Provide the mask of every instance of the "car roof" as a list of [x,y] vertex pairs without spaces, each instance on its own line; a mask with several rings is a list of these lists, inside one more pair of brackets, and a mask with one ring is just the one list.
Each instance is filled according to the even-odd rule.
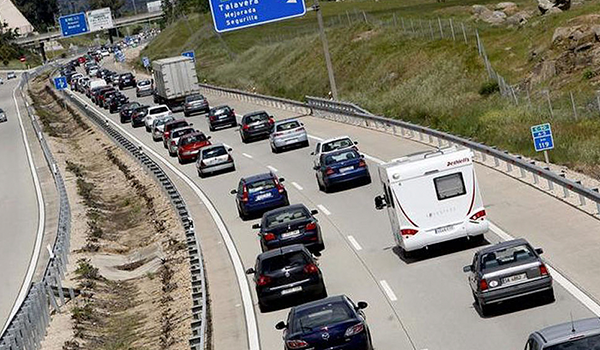
[[[204,133],[202,131],[196,130],[193,132],[182,136],[182,138],[184,138],[191,137],[199,135],[204,135]],[[188,127],[183,127],[175,130],[175,131],[178,130],[187,128]],[[194,128],[192,127],[190,126],[190,128]]]
[[360,153],[355,149],[351,147],[345,147],[347,148],[337,149],[336,150],[329,152],[321,153],[321,158],[330,156],[344,153],[348,152],[352,152],[356,153],[360,155]]
[[184,126],[177,128],[176,128],[170,131],[173,133],[183,130],[189,129],[193,129],[193,126],[187,125],[188,126]]
[[175,124],[179,122],[187,122],[187,120],[185,119],[179,118],[181,119],[176,119],[169,122],[164,125],[170,125]]
[[260,111],[256,111],[248,113],[243,116],[244,118],[247,117],[257,115],[263,114],[267,114],[268,116],[268,113],[266,111],[262,110]]
[[292,209],[303,208],[308,210],[308,209],[304,204],[300,203],[299,204],[295,204],[283,207],[278,208],[271,210],[268,211],[263,214],[263,217],[266,217],[268,215],[284,212],[288,211]]
[[162,104],[160,105],[149,107],[152,109],[156,109],[160,107],[167,107],[165,108],[169,109],[167,105]]
[[304,251],[308,252],[303,244],[292,244],[294,245],[290,245],[270,250],[265,252],[258,255],[257,259],[262,260],[260,261],[265,260],[273,257],[283,255],[291,252]]
[[344,295],[339,295],[335,296],[332,296],[322,299],[302,304],[298,306],[293,307],[292,310],[293,313],[301,311],[308,309],[310,309],[316,306],[329,304],[330,303],[337,303],[341,302],[346,303]]
[[[551,326],[535,332],[536,333],[541,336],[545,343],[558,343],[563,342],[575,336],[587,335],[600,334],[600,318],[596,317],[594,318],[583,319]],[[572,332],[574,328],[575,332]]]
[[488,246],[482,249],[477,252],[479,255],[485,254],[510,247],[516,246],[524,244],[529,244],[525,239],[521,238],[517,239],[501,242],[500,243]]
[[284,124],[292,122],[296,122],[300,123],[300,121],[296,118],[291,118],[287,119],[276,121],[274,125],[276,126],[282,124]]
[[253,182],[267,179],[275,177],[274,176],[274,174],[270,173],[265,173],[253,175],[246,177],[242,178],[243,181],[247,183],[251,183]]
[[347,139],[353,140],[348,136],[338,136],[338,137],[327,139],[319,142],[322,144],[328,143],[330,142],[339,140],[349,138]]

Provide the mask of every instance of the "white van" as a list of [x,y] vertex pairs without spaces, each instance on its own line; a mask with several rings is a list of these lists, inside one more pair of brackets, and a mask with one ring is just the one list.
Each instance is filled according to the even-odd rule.
[[397,245],[402,248],[405,254],[435,244],[463,237],[474,237],[481,238],[488,229],[486,214],[473,167],[473,154],[470,150],[451,147],[432,151],[419,153],[396,159],[379,166],[379,174],[385,195],[375,197],[375,205],[378,210],[387,208],[393,234]]

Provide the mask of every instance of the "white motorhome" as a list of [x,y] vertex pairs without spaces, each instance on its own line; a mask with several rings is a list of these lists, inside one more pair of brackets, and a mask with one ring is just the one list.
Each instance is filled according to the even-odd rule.
[[483,238],[483,234],[488,230],[488,223],[473,165],[473,154],[470,150],[451,147],[433,151],[418,153],[393,160],[379,166],[379,174],[385,195],[375,197],[376,209],[387,209],[394,237],[397,245],[402,248],[405,254],[435,244],[463,237],[472,237]]

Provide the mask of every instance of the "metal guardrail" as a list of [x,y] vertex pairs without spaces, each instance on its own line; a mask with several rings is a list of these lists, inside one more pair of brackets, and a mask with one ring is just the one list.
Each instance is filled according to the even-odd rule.
[[139,147],[124,136],[106,120],[104,116],[91,109],[84,103],[64,92],[63,95],[76,105],[81,112],[88,116],[90,120],[96,124],[124,150],[128,153],[150,172],[169,197],[172,204],[176,210],[184,227],[190,263],[192,290],[192,336],[189,341],[191,350],[204,350],[207,321],[207,308],[205,276],[204,265],[200,246],[195,237],[194,225],[183,199],[174,184],[163,169]]
[[[206,84],[200,84],[202,90],[243,101],[314,116],[354,125],[386,132],[438,147],[457,145],[466,147],[473,150],[479,162],[485,165],[491,159],[493,167],[520,179],[531,179],[532,184],[542,190],[570,203],[567,199],[573,194],[579,197],[577,205],[581,209],[594,215],[600,214],[600,194],[597,188],[591,189],[584,186],[580,182],[567,179],[564,175],[553,172],[548,167],[541,167],[530,161],[486,145],[447,133],[419,125],[395,119],[374,115],[363,109],[351,103],[334,101],[317,97],[305,96],[306,103],[233,89],[214,86]],[[586,199],[594,204],[593,208],[587,209]],[[520,169],[518,173],[514,176],[513,168]],[[546,185],[542,186],[540,179],[546,180]],[[503,163],[506,168],[500,168]]]
[[[57,312],[60,312],[60,307],[64,305],[67,297],[74,298],[76,292],[70,288],[65,290],[61,284],[68,261],[68,255],[70,243],[70,227],[71,213],[65,185],[62,176],[50,150],[37,119],[31,110],[31,106],[27,105],[27,112],[39,141],[45,158],[52,173],[59,198],[59,210],[57,234],[53,246],[51,256],[46,266],[43,278],[40,282],[34,282],[30,287],[27,295],[14,317],[10,320],[5,332],[0,336],[0,350],[38,349],[45,335],[46,329],[50,321],[50,306]],[[41,67],[30,74],[24,73],[26,79],[37,75],[49,67]],[[22,99],[26,101],[23,91],[23,86],[27,80],[22,79],[19,88]]]

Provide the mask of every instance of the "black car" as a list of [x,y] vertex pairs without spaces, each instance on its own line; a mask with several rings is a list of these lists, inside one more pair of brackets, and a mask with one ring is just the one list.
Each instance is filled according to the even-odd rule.
[[121,93],[117,93],[111,98],[109,102],[108,107],[110,113],[115,113],[119,111],[123,105],[127,104],[129,102],[129,98],[123,94]]
[[105,109],[108,109],[111,99],[119,92],[116,90],[111,90],[102,95],[103,96],[101,102],[101,107]]
[[268,211],[264,213],[260,224],[255,224],[251,227],[255,229],[260,229],[259,235],[263,252],[269,250],[295,244],[303,244],[311,251],[317,253],[325,249],[318,220],[313,216],[319,212],[316,210],[309,210],[302,204],[295,204]]
[[366,302],[359,302],[355,305],[346,295],[340,295],[319,300],[293,307],[288,314],[287,322],[282,321],[276,324],[276,329],[287,330],[283,333],[284,345],[285,350],[298,349],[324,350],[328,349],[343,350],[372,350],[373,346],[370,332],[363,310],[368,306]]
[[131,121],[131,117],[134,110],[136,108],[141,106],[141,104],[137,102],[131,102],[122,106],[121,110],[120,111],[120,122],[122,123],[126,123]]
[[237,121],[235,113],[233,109],[228,106],[224,105],[210,109],[208,116],[209,122],[209,130],[213,131],[217,128],[225,126],[229,126],[233,127],[237,126]]
[[296,244],[257,255],[255,267],[248,269],[245,273],[254,275],[259,306],[261,312],[266,312],[277,306],[297,305],[303,302],[319,299],[326,298],[327,294],[322,274],[315,259],[307,249],[301,244]]
[[108,83],[106,84],[112,84],[112,82],[114,78],[118,73],[110,71],[104,76],[104,80]]
[[263,138],[268,137],[270,133],[274,123],[274,119],[268,114],[264,111],[260,111],[247,114],[243,116],[240,126],[240,134],[242,142],[246,143],[253,139]]
[[125,73],[121,75],[119,79],[119,89],[123,90],[127,87],[131,87],[135,88],[137,84],[135,78],[132,73]]
[[149,106],[139,106],[134,109],[131,116],[131,122],[133,127],[139,127],[144,126],[144,120],[146,116],[148,113]]

